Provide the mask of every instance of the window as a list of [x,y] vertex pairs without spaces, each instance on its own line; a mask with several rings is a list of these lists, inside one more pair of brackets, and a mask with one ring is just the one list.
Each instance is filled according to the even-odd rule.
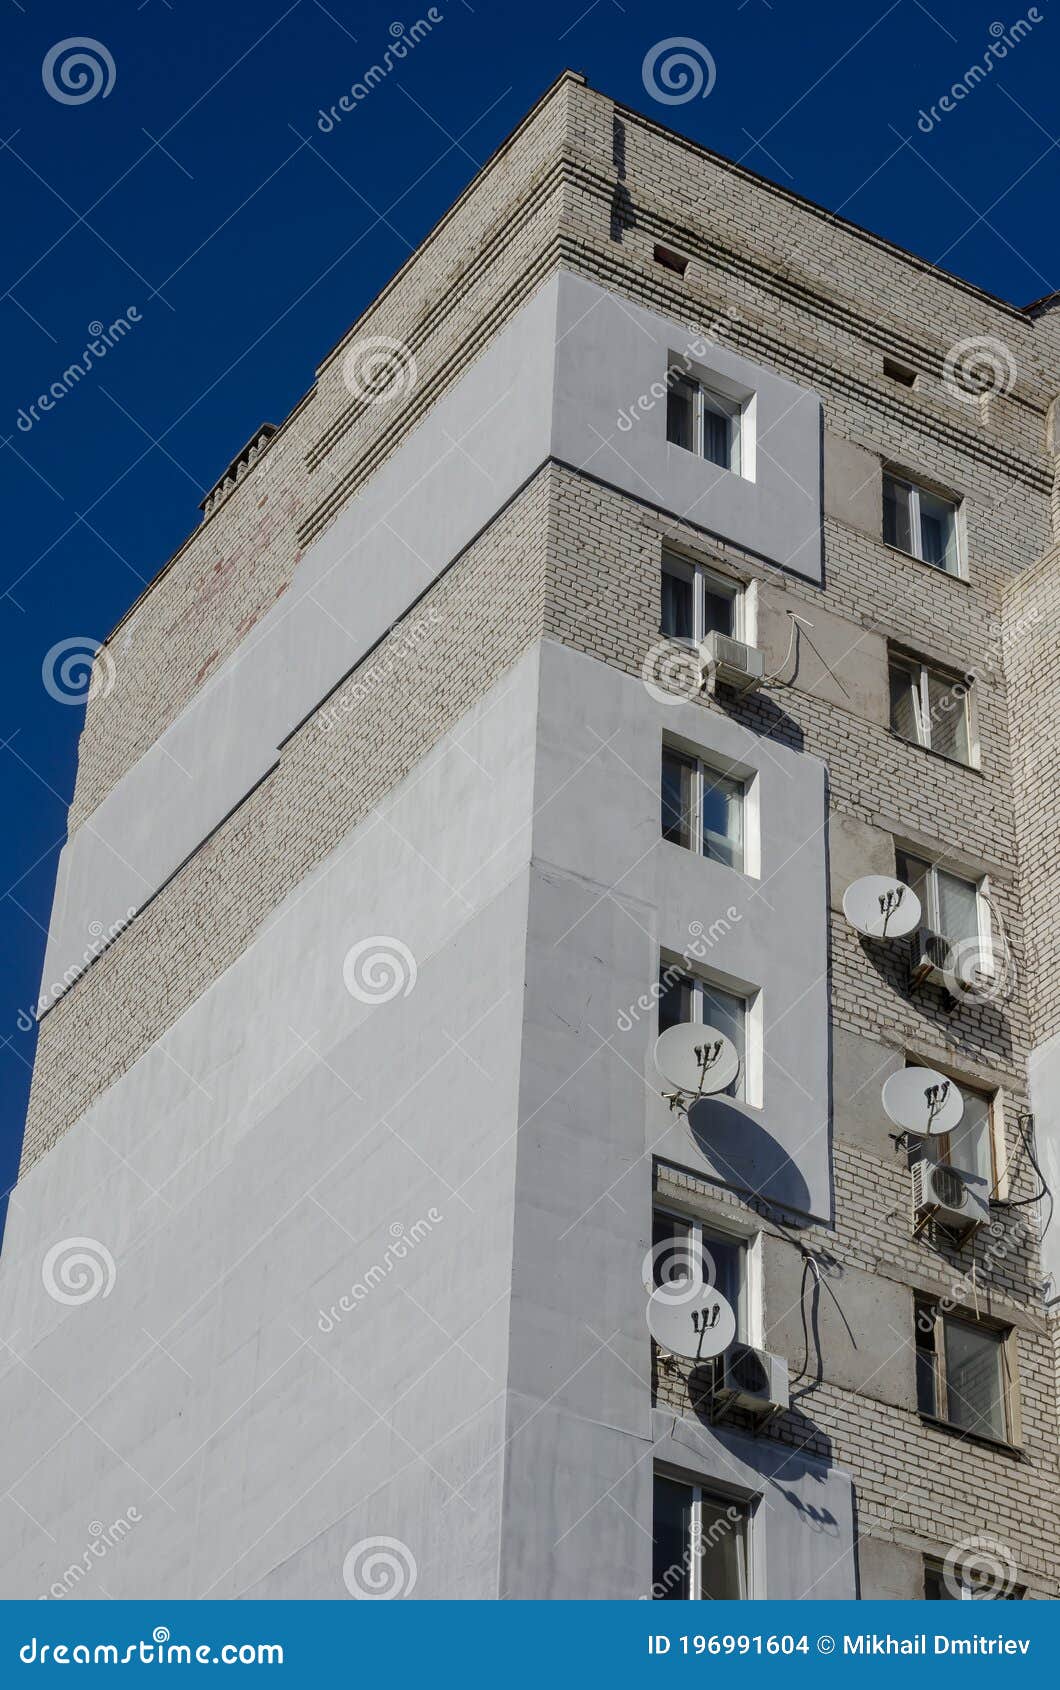
[[930,1143],[933,1154],[939,1162],[946,1163],[985,1183],[984,1197],[996,1190],[993,1121],[993,1098],[961,1086],[965,1104],[961,1121],[951,1133],[932,1135]]
[[653,1258],[656,1285],[690,1277],[693,1265],[698,1265],[704,1282],[714,1287],[729,1302],[737,1316],[737,1341],[750,1342],[748,1334],[747,1241],[713,1227],[709,1224],[656,1207],[653,1214]]
[[889,660],[890,698],[890,724],[893,731],[906,740],[968,765],[973,763],[968,704],[973,677],[935,669],[915,659],[893,656]]
[[744,868],[743,833],[744,784],[725,775],[699,760],[663,745],[661,771],[661,818],[663,838],[740,871]]
[[667,442],[704,458],[722,468],[737,474],[741,474],[743,405],[739,401],[687,375],[671,370],[668,377],[667,410]]
[[1009,1401],[1010,1365],[1006,1332],[964,1317],[942,1312],[928,1300],[916,1300],[916,1368],[919,1411],[967,1432],[1005,1442],[1009,1437]]
[[924,1570],[924,1596],[925,1600],[942,1599],[965,1600],[969,1599],[1022,1600],[1025,1595],[1025,1588],[1012,1582],[1004,1563],[993,1556],[989,1565],[973,1564],[949,1568],[942,1562],[926,1559]]
[[703,1486],[656,1473],[654,1483],[653,1532],[653,1598],[658,1599],[688,1599],[740,1600],[747,1598],[747,1544],[749,1511],[747,1506],[711,1492]]
[[986,912],[977,883],[957,875],[911,853],[900,850],[896,852],[897,876],[911,886],[920,901],[925,925],[945,940],[950,949],[963,940],[984,938],[987,930]]
[[885,471],[883,475],[883,536],[886,543],[945,572],[956,575],[960,573],[957,504],[907,480]]
[[710,982],[698,979],[684,972],[676,965],[664,965],[660,975],[658,1021],[660,1034],[675,1024],[689,1022],[700,1025],[712,1025],[731,1039],[740,1058],[740,1073],[722,1095],[745,1098],[748,1005],[745,999]]
[[736,638],[743,638],[742,595],[738,586],[698,565],[694,565],[670,553],[663,553],[660,631],[667,637],[688,641],[697,645],[712,631]]

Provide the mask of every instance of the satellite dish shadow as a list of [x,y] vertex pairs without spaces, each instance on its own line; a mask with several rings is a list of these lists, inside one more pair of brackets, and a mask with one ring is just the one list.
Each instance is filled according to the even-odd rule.
[[810,1192],[801,1172],[782,1145],[751,1116],[723,1097],[707,1096],[698,1100],[688,1111],[688,1125],[700,1153],[712,1164],[721,1180],[741,1190],[760,1194],[766,1203],[807,1215],[812,1212]]
[[903,939],[882,940],[859,935],[858,941],[863,954],[885,984],[905,1001],[947,1017],[955,1049],[974,1052],[985,1039],[1000,1057],[1012,1058],[1013,1050],[1012,1037],[1007,1016],[999,1001],[970,998],[956,1004],[941,985],[926,982],[915,988],[910,985],[912,950],[910,941]]

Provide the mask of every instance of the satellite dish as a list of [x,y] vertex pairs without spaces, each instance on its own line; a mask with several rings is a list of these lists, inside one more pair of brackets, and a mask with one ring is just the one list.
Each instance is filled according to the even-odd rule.
[[870,874],[857,880],[845,890],[842,902],[843,912],[851,924],[860,934],[875,938],[894,938],[908,935],[920,925],[922,914],[920,900],[910,887],[897,878]]
[[737,1078],[740,1068],[740,1059],[734,1044],[725,1034],[713,1026],[690,1023],[680,1023],[669,1028],[657,1038],[654,1053],[654,1061],[659,1071],[676,1090],[697,1095],[711,1094],[723,1091]]
[[733,1343],[736,1331],[736,1318],[732,1306],[720,1292],[697,1279],[669,1281],[654,1291],[648,1301],[646,1315],[649,1331],[660,1348],[670,1353],[702,1361],[718,1356]]
[[923,1067],[907,1067],[891,1075],[882,1088],[883,1106],[889,1118],[901,1129],[919,1136],[943,1134],[951,1131],[960,1123],[964,1110],[964,1098],[956,1084],[938,1071]]

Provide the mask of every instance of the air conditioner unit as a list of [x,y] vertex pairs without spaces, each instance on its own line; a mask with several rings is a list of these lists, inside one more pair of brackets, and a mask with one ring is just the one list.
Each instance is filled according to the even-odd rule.
[[755,690],[764,679],[764,655],[763,650],[713,630],[699,645],[699,656],[709,688],[722,684],[740,692]]
[[914,1163],[911,1170],[912,1177],[914,1218],[918,1222],[929,1219],[955,1230],[967,1231],[986,1219],[986,1206],[983,1199],[976,1194],[960,1171],[948,1164],[922,1159]]
[[786,1410],[790,1401],[788,1364],[786,1358],[736,1342],[719,1358],[716,1392],[725,1407],[737,1407],[759,1416],[771,1415]]
[[945,970],[951,947],[943,936],[925,927],[921,927],[913,934],[913,948],[910,984],[915,987],[925,983],[945,984]]

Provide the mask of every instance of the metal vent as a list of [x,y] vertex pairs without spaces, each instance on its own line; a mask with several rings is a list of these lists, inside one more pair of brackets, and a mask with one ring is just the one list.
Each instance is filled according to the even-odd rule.
[[717,662],[726,666],[746,673],[748,669],[749,648],[743,642],[715,632],[714,639],[714,651]]
[[944,1208],[957,1211],[961,1210],[965,1202],[966,1191],[963,1179],[951,1166],[939,1164],[934,1167],[931,1176],[931,1185],[935,1200]]
[[761,1355],[750,1346],[739,1346],[731,1353],[727,1370],[727,1382],[732,1388],[756,1396],[768,1396],[770,1385],[769,1373]]

